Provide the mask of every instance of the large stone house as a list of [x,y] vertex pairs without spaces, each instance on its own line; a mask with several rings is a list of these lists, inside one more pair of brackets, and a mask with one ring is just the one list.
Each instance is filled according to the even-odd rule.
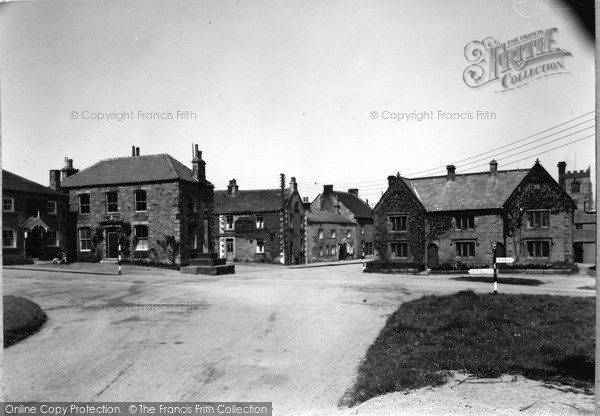
[[3,205],[2,220],[3,236],[2,255],[4,263],[19,262],[26,258],[37,258],[41,260],[49,260],[57,257],[59,253],[68,251],[68,196],[55,190],[24,178],[8,171],[2,169],[2,189]]
[[246,261],[275,262],[285,264],[296,264],[305,262],[306,245],[305,236],[305,209],[298,191],[296,180],[292,177],[288,189],[240,190],[235,179],[231,180],[226,190],[215,191],[213,227],[213,233],[220,257],[232,261]]
[[356,258],[364,255],[368,256],[373,254],[374,250],[373,245],[375,235],[375,231],[373,221],[373,213],[367,202],[360,199],[356,188],[350,189],[346,192],[334,191],[333,185],[324,185],[322,193],[318,195],[312,203],[310,208],[311,212],[317,212],[322,211],[336,214],[340,214],[354,222],[354,229],[352,233],[353,237],[347,241],[345,249],[347,253],[352,252]]
[[384,260],[417,263],[433,268],[444,264],[491,265],[495,244],[497,257],[511,256],[521,263],[573,263],[573,243],[572,216],[577,206],[565,191],[537,161],[531,169],[522,169],[499,171],[496,162],[492,159],[489,172],[457,174],[453,165],[447,166],[447,175],[409,179],[398,175],[388,177],[389,187],[374,209],[376,234],[375,245],[380,258]]
[[356,245],[356,234],[357,226],[356,222],[340,214],[324,211],[311,211],[306,213],[307,219],[307,254],[309,262],[322,261],[329,261],[344,260],[348,258],[356,258],[360,253],[355,253]]
[[79,261],[94,260],[113,260],[118,258],[120,249],[124,258],[163,262],[171,260],[167,250],[163,249],[159,243],[167,241],[167,237],[174,237],[174,242],[180,243],[180,249],[175,261],[179,264],[185,265],[198,254],[212,251],[211,233],[209,229],[213,196],[213,186],[206,178],[205,163],[196,144],[191,170],[168,154],[160,154],[141,156],[138,148],[133,147],[131,156],[102,160],[83,170],[56,183],[56,188],[68,192],[70,212],[73,217],[77,257]]

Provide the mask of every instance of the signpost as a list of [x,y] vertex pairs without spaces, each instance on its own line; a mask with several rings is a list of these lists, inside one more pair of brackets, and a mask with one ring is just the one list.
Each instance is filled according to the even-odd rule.
[[499,257],[497,258],[496,259],[496,263],[505,263],[510,264],[514,262],[515,260],[514,258],[510,257]]
[[492,242],[493,256],[493,275],[494,295],[497,295],[497,261],[496,252],[497,244],[495,241],[493,244]]
[[486,268],[482,269],[472,269],[468,270],[468,273],[471,274],[481,274],[490,275],[494,274],[494,269],[492,268]]

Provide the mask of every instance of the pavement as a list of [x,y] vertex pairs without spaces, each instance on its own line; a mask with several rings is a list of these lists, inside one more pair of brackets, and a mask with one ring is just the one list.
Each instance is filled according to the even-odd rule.
[[[363,274],[361,261],[332,267],[289,267],[236,263],[236,274],[216,277],[183,275],[173,270],[124,265],[122,276],[113,264],[91,264],[10,266],[3,269],[3,289],[5,295],[23,296],[39,304],[50,318],[38,333],[4,351],[4,401],[273,401],[274,415],[399,414],[402,404],[381,405],[382,398],[372,399],[379,410],[368,410],[370,401],[351,409],[337,407],[339,400],[354,382],[358,365],[390,315],[401,303],[431,294],[447,294],[470,288],[481,293],[493,291],[490,284],[454,281],[445,276]],[[533,293],[578,296],[595,296],[595,290],[579,288],[595,286],[595,278],[588,276],[527,276],[547,283],[538,287],[499,285],[499,293]]]

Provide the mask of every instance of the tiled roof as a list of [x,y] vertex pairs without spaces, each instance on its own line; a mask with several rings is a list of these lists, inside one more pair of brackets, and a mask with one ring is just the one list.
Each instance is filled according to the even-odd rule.
[[193,171],[168,154],[156,154],[158,155],[135,156],[118,158],[104,159],[72,176],[67,178],[61,182],[61,187],[65,188],[123,184],[128,183],[141,183],[163,181],[173,181],[180,180],[190,182],[198,182],[193,176]]
[[373,218],[373,214],[371,209],[367,204],[354,194],[350,193],[334,191],[333,192],[340,202],[356,216],[354,217],[363,218]]
[[454,181],[448,181],[446,175],[442,176],[410,179],[405,179],[406,183],[412,187],[413,191],[428,211],[462,210],[475,209],[500,208],[527,174],[529,169],[498,171],[495,179],[490,177],[489,171],[479,173],[457,174]]
[[342,224],[355,225],[355,222],[340,214],[323,211],[312,211],[307,213],[307,219],[308,223],[327,223]]
[[[227,191],[214,191],[214,214],[235,213],[242,213],[265,212],[277,211],[281,210],[282,201],[281,200],[281,189],[267,189],[263,190],[238,190],[235,195],[229,195]],[[289,195],[289,189],[284,190],[284,197],[287,199]]]
[[3,191],[17,191],[27,193],[45,194],[55,196],[67,197],[66,194],[55,190],[24,178],[20,176],[5,170],[2,170],[2,187]]

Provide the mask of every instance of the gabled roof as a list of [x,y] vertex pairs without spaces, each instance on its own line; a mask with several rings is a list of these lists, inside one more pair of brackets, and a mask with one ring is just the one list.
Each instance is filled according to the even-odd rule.
[[446,175],[442,176],[407,179],[403,178],[407,185],[412,188],[413,192],[422,203],[427,211],[436,211],[482,209],[500,209],[529,171],[529,169],[498,171],[496,178],[491,177],[489,171],[477,173],[457,174],[454,181],[448,180]]
[[323,211],[312,211],[307,213],[307,219],[308,223],[327,223],[340,224],[355,225],[355,222],[340,214]]
[[63,193],[29,180],[3,169],[2,172],[2,187],[3,191],[14,191],[26,193],[31,193],[63,197],[67,197],[66,193]]
[[341,203],[349,210],[358,218],[373,218],[373,214],[371,208],[363,201],[359,197],[352,193],[334,191],[333,194],[337,197],[339,202]]
[[[282,207],[281,193],[281,189],[266,189],[262,190],[239,190],[233,195],[228,194],[228,191],[223,190],[214,192],[214,214],[220,214],[251,213],[258,212],[265,212],[280,211]],[[287,202],[289,195],[289,189],[284,189],[284,196]]]
[[40,227],[47,231],[49,228],[49,226],[45,224],[43,220],[41,218],[37,217],[31,217],[25,221],[21,226],[22,229],[31,230],[37,227]]
[[168,154],[158,154],[156,155],[134,156],[118,158],[104,159],[72,176],[65,179],[61,182],[61,188],[91,187],[102,185],[116,185],[121,184],[173,181],[199,182],[193,177],[193,171]]

